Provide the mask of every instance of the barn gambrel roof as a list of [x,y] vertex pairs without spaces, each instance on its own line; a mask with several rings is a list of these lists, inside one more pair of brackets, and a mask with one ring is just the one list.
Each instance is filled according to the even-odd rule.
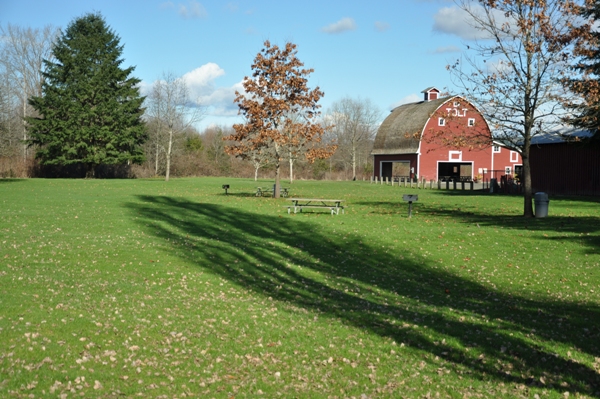
[[440,106],[458,96],[452,96],[429,101],[424,101],[402,105],[392,110],[390,115],[386,118],[380,126],[376,135],[373,148],[372,155],[411,154],[417,153],[419,149],[420,136],[428,120]]

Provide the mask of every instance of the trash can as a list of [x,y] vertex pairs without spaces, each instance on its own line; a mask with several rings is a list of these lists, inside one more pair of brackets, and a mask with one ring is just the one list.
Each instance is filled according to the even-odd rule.
[[548,216],[548,206],[549,202],[547,193],[542,192],[538,192],[534,194],[535,212],[535,218],[539,218]]
[[490,193],[498,193],[499,191],[499,186],[497,180],[497,178],[494,178],[490,179]]

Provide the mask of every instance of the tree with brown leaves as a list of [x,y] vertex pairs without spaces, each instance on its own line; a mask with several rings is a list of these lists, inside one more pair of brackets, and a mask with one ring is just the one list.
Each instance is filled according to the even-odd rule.
[[577,17],[572,11],[573,4],[572,0],[481,0],[474,2],[470,0],[457,0],[458,5],[468,16],[470,23],[481,34],[476,42],[469,46],[472,56],[467,56],[448,67],[456,83],[463,91],[463,96],[479,106],[488,121],[495,140],[499,141],[512,150],[519,152],[523,159],[524,217],[533,217],[530,165],[530,146],[534,136],[551,134],[559,125],[564,114],[563,103],[566,95],[560,82],[568,71],[564,64],[572,58],[573,27]]
[[289,154],[290,148],[303,148],[306,159],[311,162],[319,158],[327,158],[334,152],[334,147],[318,147],[306,145],[310,143],[319,143],[326,129],[317,122],[320,106],[318,102],[324,94],[318,87],[312,90],[308,88],[308,76],[315,70],[303,68],[304,64],[297,58],[297,46],[289,41],[282,49],[265,40],[264,47],[257,55],[252,65],[253,73],[252,78],[245,77],[243,83],[244,93],[236,92],[235,101],[238,105],[240,114],[244,116],[245,123],[232,126],[235,132],[223,139],[235,142],[226,149],[229,154],[242,157],[262,147],[269,147],[273,152],[276,175],[274,198],[280,197],[280,164],[283,157]]

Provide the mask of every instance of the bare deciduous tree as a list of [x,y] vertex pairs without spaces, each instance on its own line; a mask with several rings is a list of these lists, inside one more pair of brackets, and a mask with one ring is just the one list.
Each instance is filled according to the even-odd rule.
[[[28,103],[28,99],[33,96],[42,96],[42,73],[44,60],[52,59],[52,46],[59,33],[58,29],[49,25],[41,29],[25,28],[9,24],[0,28],[0,71],[2,78],[2,92],[1,96],[3,100],[1,112],[3,120],[13,120],[14,118],[11,114],[16,112],[15,104],[19,104],[20,110],[17,114],[21,119],[19,134],[23,141],[27,140],[27,132],[24,118],[32,115],[33,110]],[[24,160],[28,157],[27,145],[23,144],[22,149]]]
[[567,71],[566,64],[571,56],[571,28],[575,18],[569,11],[572,2],[565,0],[532,1],[528,0],[480,0],[474,2],[470,0],[457,0],[458,6],[468,14],[472,26],[480,32],[482,38],[468,46],[472,55],[465,57],[448,67],[455,82],[463,91],[462,95],[479,106],[489,123],[495,138],[511,149],[520,153],[523,161],[524,217],[533,217],[530,165],[530,146],[533,138],[538,135],[550,134],[560,121],[563,110],[561,103],[564,92],[559,82]]
[[341,152],[343,157],[351,166],[353,180],[356,180],[358,160],[360,153],[361,146],[371,141],[376,134],[381,118],[381,111],[368,99],[354,98],[346,97],[333,103],[328,112],[327,117],[334,127],[332,131],[337,141],[338,147],[338,152]]
[[[166,147],[165,154],[166,161],[165,174],[165,180],[169,181],[170,175],[171,159],[173,152],[173,141],[175,137],[202,119],[204,115],[204,108],[191,103],[188,86],[185,81],[181,78],[176,77],[173,72],[165,72],[160,79],[153,84],[152,90],[147,99],[147,114],[156,124],[154,132],[156,136],[154,137],[156,156],[157,161],[160,149],[163,145]],[[164,136],[167,140],[164,144]]]

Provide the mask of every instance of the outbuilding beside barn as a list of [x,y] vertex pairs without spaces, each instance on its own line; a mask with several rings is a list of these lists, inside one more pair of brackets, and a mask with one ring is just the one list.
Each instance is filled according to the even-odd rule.
[[595,140],[590,141],[594,132],[566,127],[560,131],[544,136],[534,137],[530,149],[530,157],[532,188],[534,192],[539,191],[554,195],[581,195],[600,196],[600,144]]

